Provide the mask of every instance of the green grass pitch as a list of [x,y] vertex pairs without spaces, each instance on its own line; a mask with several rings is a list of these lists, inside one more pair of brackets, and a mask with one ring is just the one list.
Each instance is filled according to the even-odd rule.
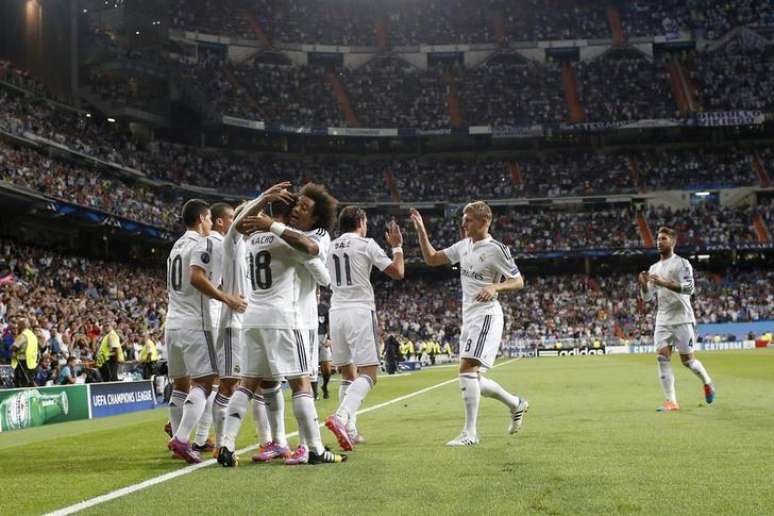
[[[508,412],[494,400],[482,399],[479,423],[481,446],[454,450],[443,445],[461,429],[463,414],[457,385],[453,383],[360,416],[359,427],[368,440],[341,465],[287,467],[280,464],[252,465],[247,455],[237,469],[212,466],[86,510],[86,514],[281,514],[598,514],[774,514],[774,350],[699,354],[716,383],[719,394],[714,405],[704,406],[700,383],[689,371],[675,364],[681,413],[657,414],[661,398],[654,355],[546,358],[507,362],[490,375],[508,389],[526,396],[532,403],[521,434],[507,436]],[[164,409],[103,419],[62,424],[0,435],[0,514],[31,514],[55,510],[186,466],[169,456],[162,427],[168,416]],[[366,401],[366,408],[456,377],[454,368],[439,368],[381,380]],[[238,446],[253,444],[254,428],[249,418],[243,425]],[[334,409],[335,399],[318,403],[321,420]],[[294,430],[291,403],[286,404],[289,433]],[[322,436],[331,446],[336,442],[324,427]]]

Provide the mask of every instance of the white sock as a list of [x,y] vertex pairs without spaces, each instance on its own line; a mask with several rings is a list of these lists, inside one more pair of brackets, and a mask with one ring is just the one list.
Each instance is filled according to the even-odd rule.
[[243,420],[247,412],[248,405],[252,397],[252,393],[243,387],[239,387],[230,399],[226,412],[227,414],[224,427],[224,431],[221,445],[225,447],[231,451],[235,451],[235,441],[240,429]]
[[496,382],[482,375],[479,380],[480,392],[481,396],[496,399],[512,409],[516,409],[520,401],[519,397],[513,395],[508,392]]
[[477,418],[481,393],[480,388],[479,377],[477,373],[461,373],[459,376],[459,384],[465,409],[465,422],[464,431],[468,436],[475,437],[477,434]]
[[366,396],[373,386],[373,381],[368,375],[361,375],[353,381],[346,391],[346,393],[337,410],[336,414],[354,425],[356,414]]
[[326,450],[323,446],[318,423],[318,418],[312,394],[307,392],[300,392],[293,395],[293,402],[294,414],[297,420],[299,431],[299,436],[303,435],[306,442],[305,446],[321,455]]
[[287,442],[284,419],[284,406],[285,402],[280,383],[276,388],[262,390],[267,412],[268,418],[272,433],[272,441],[276,444],[283,446],[287,446]]
[[711,383],[711,379],[709,375],[703,365],[699,360],[694,358],[685,364],[696,376],[700,378],[705,385]]
[[206,405],[208,396],[203,388],[198,386],[193,386],[190,391],[183,405],[183,414],[174,437],[184,442],[188,442],[191,432],[201,417]]
[[661,384],[666,400],[673,402],[676,402],[676,397],[674,375],[670,359],[662,355],[657,355],[657,361],[659,369],[659,376]]
[[262,395],[255,395],[252,404],[252,412],[259,444],[264,444],[272,440],[272,434],[266,408],[265,401]]
[[342,402],[345,396],[348,389],[352,382],[351,382],[347,380],[342,380],[339,386],[338,393],[338,399],[340,403]]
[[215,385],[207,399],[204,411],[196,427],[196,433],[194,441],[197,445],[202,446],[205,444],[209,436],[210,427],[212,426],[213,418],[213,403],[217,393],[217,388]]
[[173,435],[176,433],[182,418],[183,410],[183,406],[187,397],[187,393],[179,390],[173,390],[170,399],[169,404],[170,422]]
[[230,399],[219,392],[218,392],[213,402],[212,410],[213,418],[213,423],[215,434],[216,450],[221,447],[223,438],[227,409]]

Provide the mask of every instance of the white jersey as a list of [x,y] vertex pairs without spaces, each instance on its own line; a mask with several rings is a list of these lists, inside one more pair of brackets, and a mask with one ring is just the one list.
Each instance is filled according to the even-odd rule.
[[489,236],[484,239],[474,243],[470,238],[463,239],[442,251],[446,256],[451,264],[460,264],[460,269],[463,298],[463,322],[488,315],[503,317],[502,307],[496,297],[490,301],[486,302],[475,301],[476,296],[484,287],[520,276],[520,272],[513,259],[507,246]]
[[249,284],[248,308],[244,316],[243,328],[301,329],[300,296],[301,290],[298,269],[315,260],[321,265],[317,257],[311,258],[296,250],[279,237],[267,232],[260,232],[250,236],[245,249],[245,267],[248,272]]
[[[232,227],[224,238],[222,247],[223,255],[222,288],[226,293],[239,296],[246,297],[247,291],[248,272],[245,267],[245,241],[243,235],[236,231],[236,227]],[[221,304],[218,327],[223,328],[241,329],[242,325],[243,314],[232,310],[225,304]]]
[[649,269],[649,274],[655,275],[665,280],[677,283],[681,286],[681,294],[668,289],[650,284],[647,292],[643,291],[642,296],[645,301],[651,301],[654,297],[654,291],[658,306],[656,317],[655,326],[669,326],[689,323],[695,324],[695,318],[690,299],[694,291],[693,269],[689,261],[674,254],[669,258],[655,263]]
[[165,325],[166,329],[180,329],[212,331],[208,298],[191,284],[191,266],[197,266],[204,270],[209,278],[212,261],[211,252],[211,242],[205,237],[194,231],[188,230],[182,237],[175,242],[169,256],[167,265],[168,309]]
[[331,311],[348,308],[367,308],[375,312],[375,302],[373,289],[370,280],[371,271],[374,266],[382,271],[392,264],[392,261],[375,241],[370,238],[365,238],[351,232],[344,234],[332,242],[327,264],[332,283]]
[[[318,281],[309,269],[303,268],[298,268],[300,284],[300,298],[301,326],[299,329],[309,330],[318,328],[318,312],[317,293]],[[318,258],[320,264],[325,264],[330,250],[331,240],[328,232],[322,228],[303,233],[304,235],[316,242],[319,248]]]
[[[224,264],[224,250],[223,248],[224,236],[214,230],[207,238],[211,245],[211,259],[210,280],[216,288],[220,288],[222,283]],[[220,314],[223,303],[215,299],[209,299],[211,319],[213,326],[218,327],[220,320]]]

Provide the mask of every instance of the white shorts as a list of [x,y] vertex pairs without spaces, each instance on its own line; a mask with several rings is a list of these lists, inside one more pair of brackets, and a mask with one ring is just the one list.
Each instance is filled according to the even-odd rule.
[[211,333],[203,330],[177,329],[165,329],[165,344],[167,349],[168,367],[168,376],[172,379],[187,377],[195,379],[218,374],[218,365],[215,347]]
[[668,326],[656,326],[654,333],[654,345],[657,351],[668,346],[676,348],[680,354],[688,354],[693,353],[693,349],[695,342],[695,326],[691,323]]
[[332,342],[332,354],[333,362],[336,367],[353,364],[357,367],[371,366],[380,364],[378,344],[378,325],[375,313],[367,308],[349,308],[345,310],[333,310],[329,311],[330,323],[330,335]]
[[309,364],[309,371],[310,377],[313,382],[317,381],[319,369],[318,364],[319,351],[318,342],[318,337],[317,328],[310,330],[301,330],[305,337],[307,344],[308,356],[310,357]]
[[463,323],[460,339],[460,358],[474,359],[480,363],[482,369],[486,370],[492,367],[501,344],[504,321],[502,316],[486,315]]
[[229,328],[225,329],[223,340],[216,341],[216,349],[218,361],[218,368],[221,378],[235,379],[240,377],[241,367],[241,355],[242,351],[241,338],[241,329]]
[[318,347],[318,363],[332,362],[332,355],[331,348],[323,344],[325,340],[318,335],[319,344]]
[[241,377],[256,378],[271,380],[293,379],[310,375],[309,362],[308,331],[285,329],[255,328],[247,328],[242,330],[241,337],[242,348],[241,353]]

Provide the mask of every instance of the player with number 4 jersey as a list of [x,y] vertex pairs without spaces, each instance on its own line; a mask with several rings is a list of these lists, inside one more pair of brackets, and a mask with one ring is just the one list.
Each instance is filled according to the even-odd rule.
[[711,404],[715,397],[715,389],[710,377],[702,363],[694,357],[695,329],[695,318],[690,299],[694,292],[693,270],[689,261],[675,254],[676,232],[669,227],[660,227],[657,234],[657,247],[661,260],[651,266],[649,270],[641,272],[638,278],[641,296],[644,301],[649,302],[656,299],[658,304],[654,331],[654,343],[657,353],[659,377],[665,398],[664,404],[656,410],[663,412],[679,411],[674,384],[674,375],[671,364],[672,347],[677,349],[683,365],[690,370],[702,381],[706,403]]

